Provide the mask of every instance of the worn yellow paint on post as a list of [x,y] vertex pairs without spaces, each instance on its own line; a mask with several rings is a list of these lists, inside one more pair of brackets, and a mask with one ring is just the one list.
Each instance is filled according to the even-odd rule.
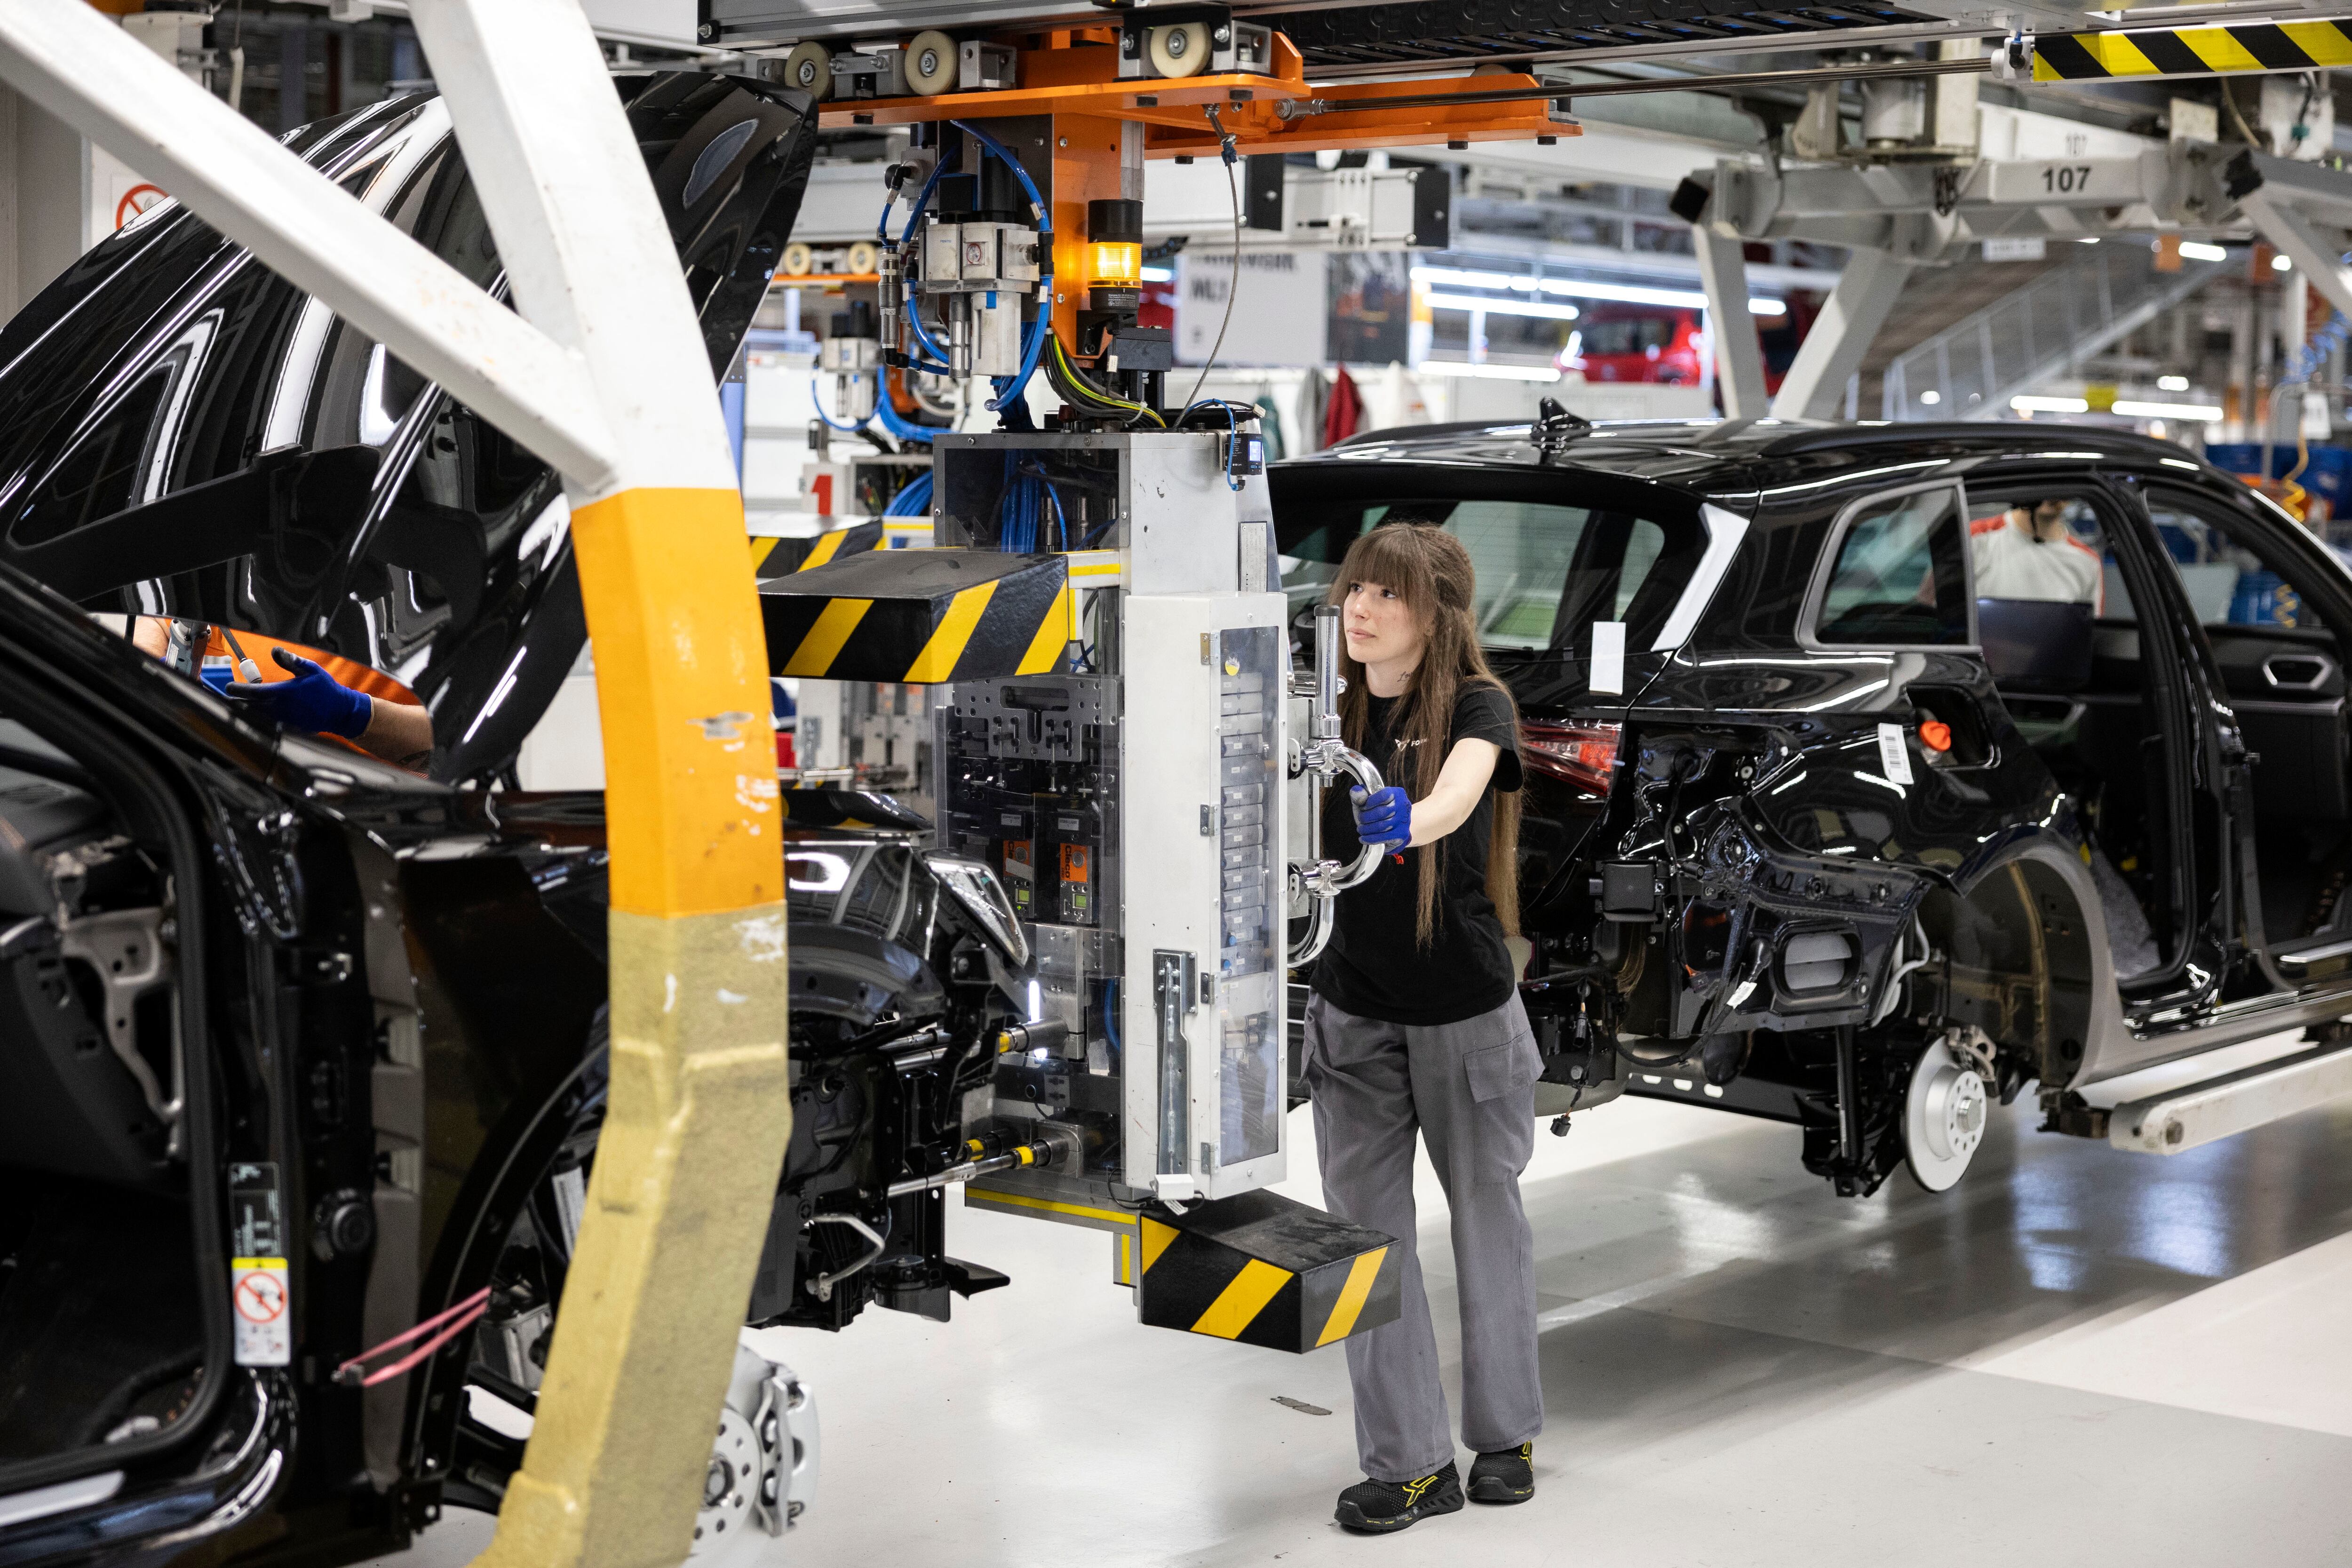
[[571,529],[596,665],[604,753],[612,909],[648,913],[690,913],[746,907],[781,900],[783,889],[766,645],[753,581],[746,560],[740,497],[729,490],[640,489],[623,492],[575,510]]
[[645,1568],[678,1562],[687,1547],[790,1127],[786,1016],[789,990],[781,847],[763,637],[744,545],[739,497],[730,491],[635,489],[578,509],[572,523],[600,688],[611,861],[611,1082],[607,1113],[525,1463],[511,1479],[493,1547],[477,1562],[493,1568]]

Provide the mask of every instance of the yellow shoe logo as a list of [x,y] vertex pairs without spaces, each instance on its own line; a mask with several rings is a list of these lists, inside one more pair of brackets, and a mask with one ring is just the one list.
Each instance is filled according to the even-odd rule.
[[1411,1506],[1418,1503],[1423,1492],[1433,1484],[1437,1478],[1434,1474],[1402,1483],[1407,1505]]

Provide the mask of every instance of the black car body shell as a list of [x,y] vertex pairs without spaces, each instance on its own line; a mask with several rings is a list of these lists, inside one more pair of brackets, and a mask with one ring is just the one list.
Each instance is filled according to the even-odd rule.
[[[2087,837],[2072,802],[2017,730],[1975,643],[1827,647],[1807,634],[1835,528],[1864,499],[1945,485],[1976,493],[2095,494],[2114,518],[2130,518],[2141,486],[2172,485],[2277,536],[2336,625],[2352,624],[2352,575],[2238,482],[2163,442],[2116,432],[1984,425],[1839,426],[1769,421],[1612,424],[1543,445],[1526,426],[1381,431],[1272,470],[1280,547],[1292,551],[1304,529],[1296,513],[1338,498],[1486,497],[1633,510],[1654,517],[1709,506],[1743,520],[1741,539],[1684,639],[1668,650],[1628,647],[1622,694],[1595,695],[1574,647],[1487,650],[1528,720],[1622,724],[1614,787],[1603,798],[1530,770],[1522,853],[1524,913],[1540,953],[1527,991],[1538,1007],[1589,978],[1574,966],[1547,978],[1540,954],[1546,935],[1591,935],[1607,866],[1640,868],[1657,905],[1627,927],[1675,977],[1645,1015],[1621,1020],[1631,1058],[1697,1063],[1706,1037],[1735,1031],[1749,1039],[1868,1025],[1915,917],[1941,957],[1944,1016],[2006,1042],[2002,1089],[2032,1080],[2057,1091],[2340,1012],[2345,982],[2285,984],[2267,955],[2248,875],[2251,855],[2221,829],[2246,788],[2243,748],[2203,629],[2142,528],[2111,527],[2111,545],[2139,609],[2138,647],[2155,698],[2175,705],[2182,822],[2184,935],[2169,964],[2119,986]],[[1860,945],[1846,984],[1796,995],[1775,978],[1774,955],[1790,932],[1848,931]],[[1880,726],[1900,731],[1915,783],[1897,788],[1881,765]],[[1916,726],[1929,717],[1952,722],[1961,742],[1945,754],[1920,746]],[[1706,1053],[1725,1109],[1755,1109]],[[1607,958],[1621,985],[1637,957]]]
[[[8,1469],[7,1491],[120,1470],[110,1495],[0,1530],[0,1563],[351,1561],[397,1548],[448,1499],[490,1508],[522,1447],[469,1419],[470,1333],[403,1376],[366,1390],[335,1381],[338,1364],[482,1289],[555,1158],[602,1118],[605,904],[603,797],[457,787],[504,771],[583,644],[579,595],[554,476],[184,212],[165,208],[92,249],[0,334],[0,709],[61,749],[181,889],[177,937],[192,1096],[186,1196],[203,1289],[205,1382],[191,1405],[160,1431]],[[804,1205],[885,1212],[869,1188],[953,1161],[962,1096],[991,1066],[984,1028],[1001,1005],[986,927],[934,879],[895,804],[824,793],[788,802],[788,866],[797,1129],[762,1277],[772,1320],[803,1312],[794,1254],[839,1266],[798,1232]],[[619,79],[702,321],[715,376],[730,363],[790,231],[815,145],[806,96],[716,74]],[[437,748],[429,777],[264,725],[93,623],[91,609],[175,614],[321,647],[400,676],[433,707]],[[437,100],[408,97],[303,130],[289,144],[489,288],[500,281]],[[223,1180],[231,1162],[275,1166],[289,1226],[293,1366],[248,1369],[230,1360]],[[944,1294],[1003,1280],[940,1257],[941,1196],[935,1189],[887,1205],[896,1247],[824,1309],[835,1327],[871,1300],[944,1317]],[[319,1222],[327,1206],[354,1195],[373,1212],[372,1239],[340,1250]]]

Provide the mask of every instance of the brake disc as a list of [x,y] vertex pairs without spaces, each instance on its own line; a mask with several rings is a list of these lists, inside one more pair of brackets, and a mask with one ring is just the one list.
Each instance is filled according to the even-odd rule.
[[1932,1193],[1948,1190],[1964,1174],[1983,1140],[1990,1118],[1990,1094],[1981,1070],[1982,1054],[1939,1039],[1927,1045],[1914,1068],[1906,1102],[1904,1131],[1906,1162],[1920,1185]]

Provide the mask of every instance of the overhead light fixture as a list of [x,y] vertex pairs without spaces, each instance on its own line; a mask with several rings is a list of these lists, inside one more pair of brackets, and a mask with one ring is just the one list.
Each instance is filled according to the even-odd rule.
[[1919,400],[1923,405],[1933,405],[1939,404],[1941,400],[1941,393],[1934,389],[1929,389],[1922,392],[1919,395]]
[[1476,364],[1450,361],[1426,360],[1415,368],[1415,374],[1433,374],[1450,376],[1543,383],[1552,383],[1560,380],[1560,372],[1548,367],[1483,363]]
[[1140,277],[1142,281],[1150,283],[1164,283],[1172,282],[1174,278],[1173,268],[1146,265],[1140,268]]
[[2292,258],[2284,253],[2273,253],[2271,265],[2274,270],[2283,272],[2291,270],[2293,266]]
[[2157,385],[2159,390],[2169,392],[2184,392],[2189,389],[2190,383],[2189,377],[2179,375],[2160,375],[2157,381]]
[[[1538,279],[1529,275],[1417,265],[1410,270],[1413,281],[1464,288],[1491,289],[1581,299],[1704,310],[1708,306],[1706,295],[1700,291],[1550,278]],[[1785,300],[1752,297],[1748,302],[1751,315],[1778,316],[1787,312]]]
[[1576,306],[1532,300],[1494,300],[1470,295],[1431,293],[1426,301],[1433,310],[1452,310],[1565,321],[1576,321],[1580,313]]
[[2220,245],[2193,241],[2183,241],[2179,247],[2179,254],[2185,258],[2204,261],[2222,261],[2227,259],[2227,250]]
[[2160,402],[2145,402],[2119,400],[2113,405],[2113,413],[2125,417],[2154,419],[2176,419],[2187,422],[2213,423],[2223,418],[2223,409],[2218,405]]
[[2082,414],[2089,411],[2089,404],[2085,398],[2019,395],[2011,399],[2012,410],[2021,413]]

